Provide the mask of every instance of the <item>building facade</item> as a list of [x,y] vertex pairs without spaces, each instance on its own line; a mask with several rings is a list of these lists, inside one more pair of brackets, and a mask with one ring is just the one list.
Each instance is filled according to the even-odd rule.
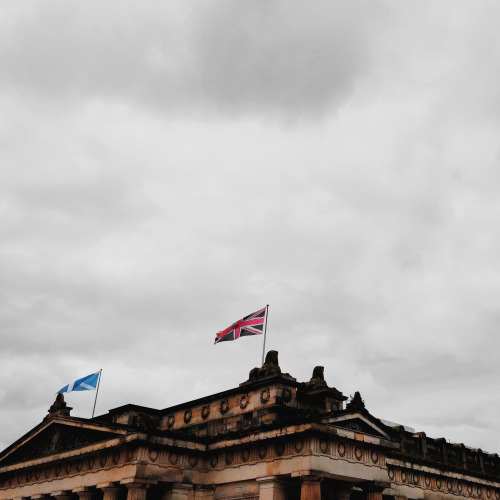
[[61,393],[42,422],[0,454],[0,500],[381,500],[473,498],[479,500],[500,500],[500,462],[497,454],[489,454],[441,439],[432,439],[399,426],[388,425],[370,414],[358,393],[349,401],[340,391],[325,384],[322,367],[316,367],[310,382],[300,383],[288,374],[280,373],[277,351],[270,351],[263,366],[252,370],[247,381],[233,389],[161,410],[130,404],[111,410],[105,415],[89,419],[72,417]]

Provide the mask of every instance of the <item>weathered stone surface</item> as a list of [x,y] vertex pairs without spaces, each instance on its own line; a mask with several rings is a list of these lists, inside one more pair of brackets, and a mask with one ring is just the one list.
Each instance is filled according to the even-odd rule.
[[345,398],[340,391],[326,384],[322,367],[316,367],[310,380],[302,384],[280,370],[276,352],[270,351],[263,367],[252,370],[251,380],[229,390],[160,410],[134,405],[125,405],[93,419],[71,417],[63,398],[59,397],[49,411],[49,417],[0,454],[0,500],[28,499],[61,500],[382,500],[412,498],[434,499],[471,498],[478,500],[500,500],[500,464],[498,456],[405,430],[404,426],[390,427],[369,413],[358,392],[343,410]]

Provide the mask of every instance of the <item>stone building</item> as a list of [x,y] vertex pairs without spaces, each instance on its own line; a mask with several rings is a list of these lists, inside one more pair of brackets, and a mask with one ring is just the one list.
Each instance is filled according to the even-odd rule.
[[89,419],[72,417],[61,393],[42,422],[0,454],[0,500],[323,500],[395,500],[424,498],[500,500],[500,464],[498,455],[447,442],[444,438],[432,439],[399,426],[388,425],[369,413],[358,392],[350,401],[338,390],[325,384],[322,367],[316,367],[310,382],[300,383],[290,375],[281,373],[276,352],[270,351],[263,366],[250,371],[249,380],[230,390],[161,410],[129,404],[112,410],[105,415]]

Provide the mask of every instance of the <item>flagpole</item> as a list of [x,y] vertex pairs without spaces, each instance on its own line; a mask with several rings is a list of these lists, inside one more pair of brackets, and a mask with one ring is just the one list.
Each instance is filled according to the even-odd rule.
[[263,346],[262,359],[262,365],[264,365],[265,353],[266,338],[267,330],[268,311],[269,305],[266,305],[266,318],[264,332]]
[[98,385],[97,383],[97,385],[96,394],[93,408],[92,417],[93,419],[94,417],[94,416],[96,404],[98,393],[101,378],[102,370],[101,368],[99,371]]

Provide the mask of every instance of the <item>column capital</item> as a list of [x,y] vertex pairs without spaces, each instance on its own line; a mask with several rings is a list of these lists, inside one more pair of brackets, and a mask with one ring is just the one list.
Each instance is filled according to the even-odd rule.
[[100,483],[96,485],[97,489],[113,488],[119,488],[120,485],[119,482],[107,482],[103,483]]
[[120,481],[120,484],[127,487],[128,488],[134,488],[139,489],[144,488],[148,488],[149,486],[157,484],[157,481],[143,478],[128,478]]
[[309,470],[299,470],[291,473],[291,477],[294,478],[298,478],[305,481],[322,481],[324,477],[323,473],[319,471]]
[[279,483],[283,483],[283,480],[281,479],[277,476],[267,476],[265,477],[257,478],[256,480],[259,484],[260,482],[260,487],[266,487],[266,485],[271,485]]
[[193,486],[192,484],[180,483],[173,483],[172,485],[172,489],[183,490],[189,491],[190,490],[194,487]]

